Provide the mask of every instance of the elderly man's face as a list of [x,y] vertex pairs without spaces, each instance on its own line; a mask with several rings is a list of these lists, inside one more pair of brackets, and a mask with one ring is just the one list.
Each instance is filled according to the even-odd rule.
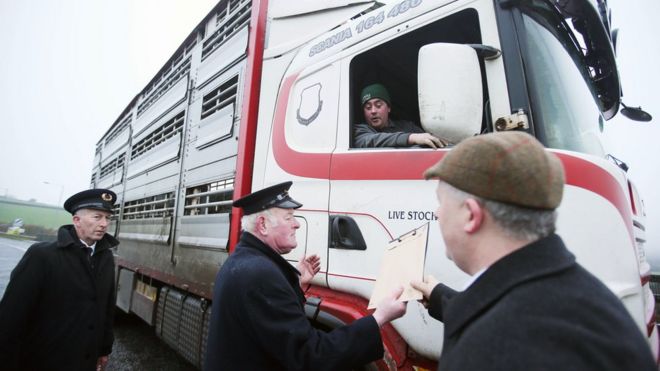
[[370,125],[376,129],[382,129],[388,125],[390,109],[389,105],[384,101],[378,98],[374,98],[366,102],[363,106],[363,110],[365,119]]
[[91,209],[82,209],[77,211],[73,217],[73,221],[78,237],[86,243],[90,245],[102,239],[111,220],[112,215],[110,212]]
[[270,211],[272,217],[265,220],[266,226],[266,232],[264,238],[264,242],[273,249],[280,254],[285,254],[291,251],[297,246],[296,236],[296,230],[300,227],[300,223],[295,218],[293,209],[272,208]]

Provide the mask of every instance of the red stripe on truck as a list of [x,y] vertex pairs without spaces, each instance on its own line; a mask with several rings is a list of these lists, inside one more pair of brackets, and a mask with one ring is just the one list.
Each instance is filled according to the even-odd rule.
[[[266,22],[266,13],[268,6],[268,0],[253,0],[251,13],[250,29],[248,45],[243,102],[238,141],[238,150],[236,168],[234,199],[235,200],[251,192],[252,178],[252,167],[254,160],[260,90],[262,72]],[[229,251],[233,252],[235,246],[238,241],[240,233],[240,219],[243,211],[239,208],[232,208],[229,238]]]
[[[386,149],[382,150],[377,149],[372,151],[356,150],[346,153],[308,153],[296,151],[288,146],[285,136],[286,113],[292,86],[297,79],[298,73],[284,78],[276,104],[273,126],[273,152],[278,165],[289,174],[302,177],[335,180],[420,180],[424,171],[438,161],[447,153],[448,149],[434,150],[415,149],[397,150]],[[565,168],[567,185],[575,186],[597,194],[609,201],[619,212],[626,226],[632,244],[634,240],[630,203],[620,184],[611,173],[591,162],[569,154],[557,153]]]

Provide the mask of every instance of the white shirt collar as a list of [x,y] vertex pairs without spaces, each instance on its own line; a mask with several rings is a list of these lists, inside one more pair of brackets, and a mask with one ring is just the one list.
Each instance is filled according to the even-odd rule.
[[485,267],[471,276],[465,284],[464,287],[464,291],[468,289],[484,272],[489,268],[487,267]]
[[92,251],[90,255],[93,255],[95,251],[95,247],[96,243],[95,241],[92,245],[85,244],[87,243],[81,239],[80,240],[83,245],[92,249]]

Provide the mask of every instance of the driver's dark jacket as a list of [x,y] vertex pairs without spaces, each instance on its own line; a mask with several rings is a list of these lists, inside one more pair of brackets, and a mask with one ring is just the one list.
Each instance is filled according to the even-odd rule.
[[387,126],[380,129],[376,129],[367,123],[360,123],[355,125],[354,132],[354,147],[359,148],[388,147],[410,147],[408,140],[411,133],[424,133],[424,130],[410,121],[404,120],[396,120],[390,119]]

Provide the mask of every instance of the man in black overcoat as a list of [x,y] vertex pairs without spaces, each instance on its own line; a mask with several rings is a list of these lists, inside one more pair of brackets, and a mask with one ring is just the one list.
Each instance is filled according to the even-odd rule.
[[257,191],[234,202],[234,206],[243,208],[244,214],[241,224],[244,231],[234,252],[222,266],[216,278],[204,370],[346,370],[382,358],[384,352],[379,329],[382,325],[405,314],[406,306],[397,300],[403,289],[397,290],[381,302],[373,315],[361,318],[349,325],[326,332],[313,328],[304,311],[305,296],[301,287],[306,287],[320,268],[319,257],[315,255],[301,260],[296,269],[281,256],[297,246],[295,234],[300,225],[294,215],[294,209],[303,206],[287,194],[292,182],[286,182]]
[[557,156],[545,150],[535,138],[523,132],[504,132],[473,137],[460,143],[439,162],[425,172],[425,178],[439,178],[437,197],[440,205],[436,213],[446,247],[446,254],[462,270],[472,277],[465,290],[459,292],[439,283],[430,275],[422,282],[412,282],[413,286],[422,291],[430,315],[444,323],[444,343],[438,367],[441,371],[498,370],[566,370],[623,371],[658,370],[642,333],[618,298],[600,281],[578,264],[555,231],[556,209],[561,202],[564,183],[563,167]]
[[106,233],[111,218],[116,196],[112,191],[104,189],[90,189],[71,196],[65,203],[63,207],[73,215],[73,224],[60,227],[56,241],[36,243],[27,250],[13,271],[0,305],[0,370],[72,370],[88,371],[104,369],[113,345],[113,317],[115,301],[114,257],[110,249],[118,244],[117,240]]

